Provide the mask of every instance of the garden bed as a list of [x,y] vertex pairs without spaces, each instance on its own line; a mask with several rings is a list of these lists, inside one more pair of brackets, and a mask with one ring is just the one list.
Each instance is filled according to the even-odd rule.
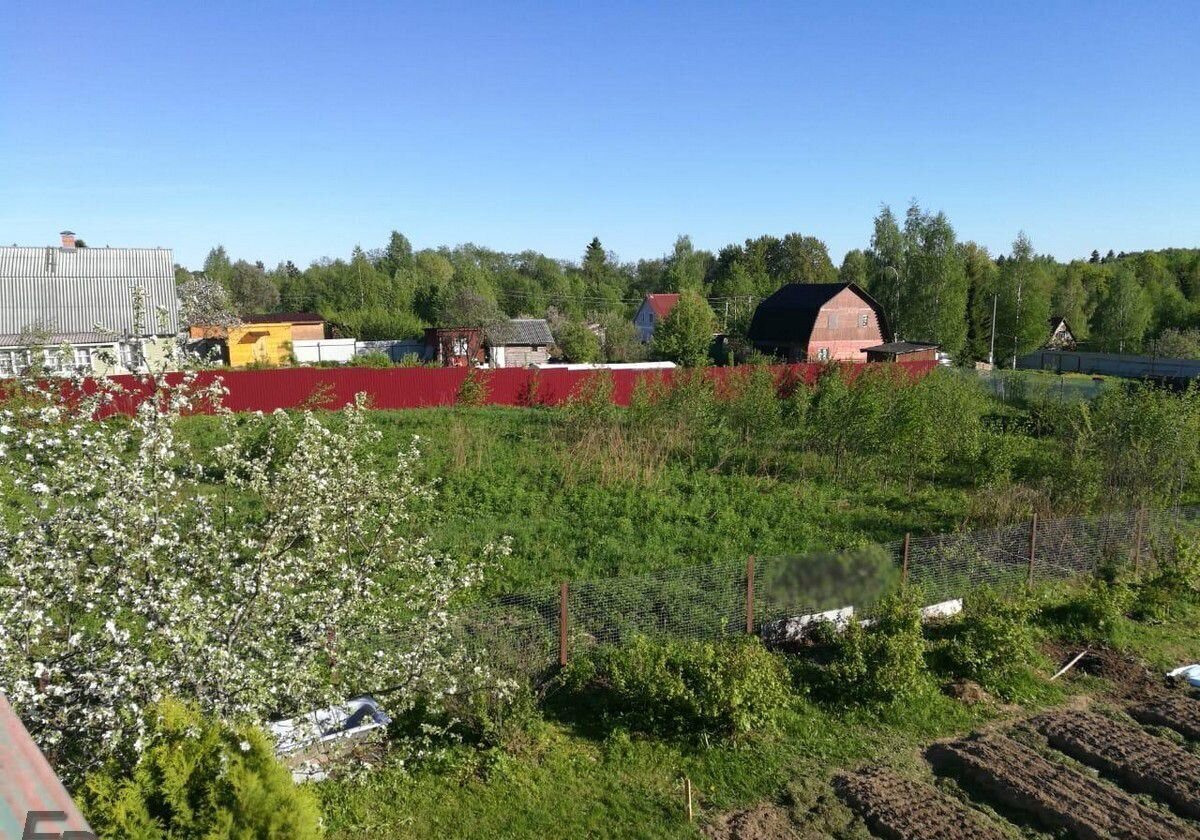
[[920,840],[931,836],[947,840],[1002,840],[1007,836],[968,808],[929,785],[908,779],[882,768],[873,768],[850,774],[840,774],[834,781],[834,789],[862,818],[873,834],[888,840]]
[[1008,738],[995,735],[985,735],[933,746],[927,753],[930,761],[938,771],[951,773],[968,783],[970,787],[1006,810],[1026,817],[1051,830],[1064,830],[1078,838],[1128,838],[1132,840],[1174,840],[1200,837],[1200,833],[1176,818],[1145,805],[1124,791],[1050,760]]
[[1165,802],[1182,815],[1200,819],[1200,757],[1162,738],[1156,737],[1134,726],[1124,725],[1110,718],[1083,712],[1069,712],[1045,716],[1036,721],[1037,727],[1055,748],[1117,780],[1129,790],[1150,795]]

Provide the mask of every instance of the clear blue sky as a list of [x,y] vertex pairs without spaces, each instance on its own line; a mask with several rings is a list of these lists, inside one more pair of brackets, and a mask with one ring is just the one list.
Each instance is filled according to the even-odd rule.
[[1039,250],[1065,259],[1100,250],[1200,246],[1200,10],[1196,3],[998,3],[988,12],[971,3],[441,3],[408,7],[398,3],[113,2],[10,3],[0,26],[0,243],[49,244],[68,226],[94,245],[165,245],[192,267],[218,242],[239,258],[297,262],[382,245],[394,227],[420,247],[465,242],[576,259],[594,234],[625,260],[662,255],[681,232],[706,249],[764,233],[799,231],[825,239],[836,264],[848,248],[865,246],[880,202],[902,210],[911,198],[947,213],[961,236],[1002,252],[1023,228]]

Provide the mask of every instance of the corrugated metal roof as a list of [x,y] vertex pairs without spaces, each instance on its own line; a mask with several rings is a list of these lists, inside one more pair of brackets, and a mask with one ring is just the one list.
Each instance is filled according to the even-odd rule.
[[19,334],[33,329],[53,334],[94,333],[101,329],[121,333],[134,332],[134,288],[144,289],[145,297],[140,334],[173,335],[179,330],[179,307],[170,248],[104,248],[0,247],[0,334]]
[[506,322],[501,322],[488,328],[488,338],[490,343],[495,346],[529,345],[534,346],[548,346],[553,344],[553,336],[546,320],[542,319],[513,319]]
[[44,813],[32,828],[36,836],[55,836],[66,831],[91,832],[90,828],[59,779],[24,727],[4,696],[0,693],[0,838],[22,838],[30,812],[59,812],[65,817],[60,820]]

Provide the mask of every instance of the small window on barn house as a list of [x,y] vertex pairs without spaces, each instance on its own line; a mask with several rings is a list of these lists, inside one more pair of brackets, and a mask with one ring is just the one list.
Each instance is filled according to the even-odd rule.
[[828,313],[828,329],[836,329],[838,325],[837,313]]
[[455,337],[453,344],[453,354],[456,356],[465,356],[468,352],[468,341],[466,337]]
[[859,322],[860,327],[867,327],[869,324],[869,314],[865,313],[860,315]]
[[818,361],[828,361],[830,358],[830,351],[828,347],[823,347],[818,349],[817,356]]

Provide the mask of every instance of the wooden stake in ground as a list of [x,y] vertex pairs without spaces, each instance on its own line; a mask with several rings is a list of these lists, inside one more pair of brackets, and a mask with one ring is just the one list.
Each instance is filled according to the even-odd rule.
[[692,785],[690,778],[685,776],[684,779],[684,787],[686,803],[686,811],[688,822],[691,823],[694,818],[693,806]]

